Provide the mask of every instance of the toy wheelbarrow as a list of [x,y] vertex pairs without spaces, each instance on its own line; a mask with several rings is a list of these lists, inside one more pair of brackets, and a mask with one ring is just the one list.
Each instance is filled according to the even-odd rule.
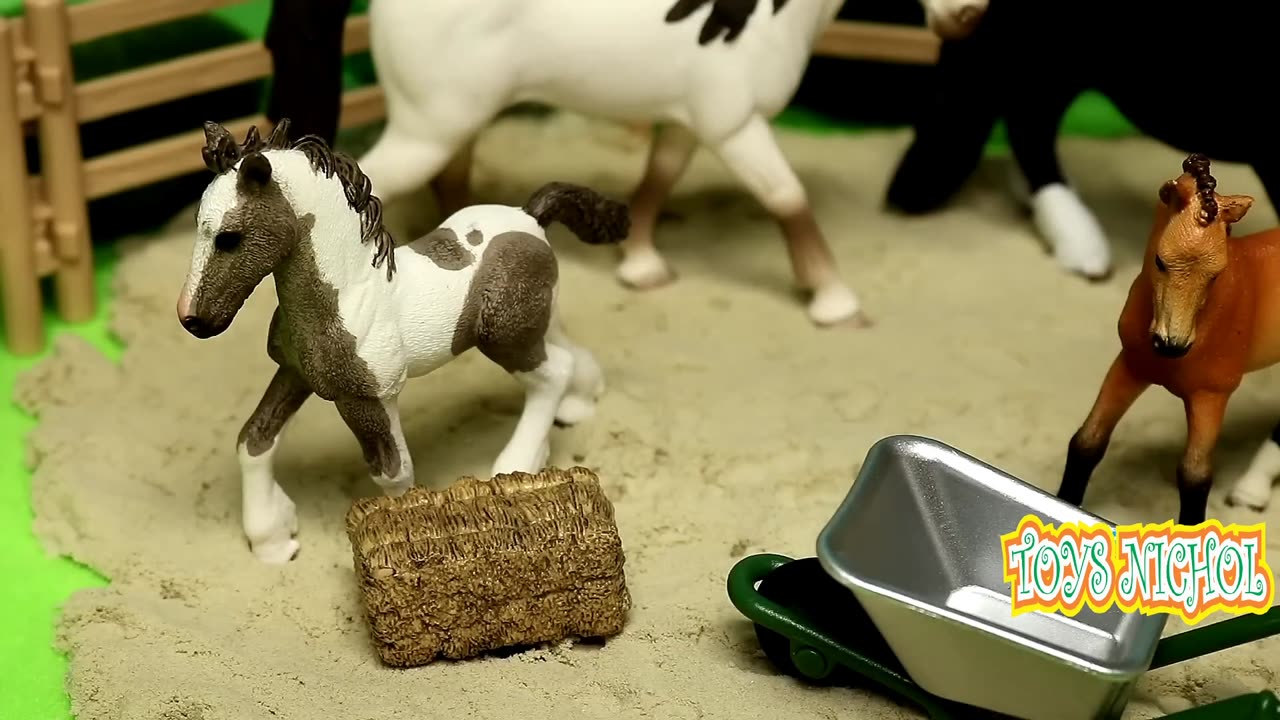
[[[850,493],[819,536],[817,557],[797,560],[769,553],[745,557],[731,569],[727,590],[732,603],[755,624],[757,637],[768,659],[781,670],[815,683],[862,677],[890,695],[919,707],[933,720],[1020,718],[1024,720],[1100,720],[1120,717],[1142,672],[1280,634],[1280,607],[1261,615],[1244,615],[1159,639],[1168,616],[1083,609],[1073,617],[1041,612],[1011,615],[1011,588],[1004,579],[999,536],[1013,530],[1027,513],[1039,516],[1044,524],[1107,522],[939,442],[912,436],[893,436],[873,446]],[[1280,720],[1280,703],[1274,693],[1263,690],[1165,716],[1185,720]]]

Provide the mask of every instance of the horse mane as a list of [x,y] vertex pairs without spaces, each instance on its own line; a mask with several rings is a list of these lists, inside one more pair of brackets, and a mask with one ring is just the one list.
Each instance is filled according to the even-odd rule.
[[1215,195],[1216,180],[1210,173],[1210,159],[1202,153],[1193,153],[1184,160],[1182,167],[1183,172],[1189,174],[1195,179],[1198,192],[1200,196],[1200,211],[1198,219],[1201,226],[1207,226],[1217,218],[1218,208]]
[[359,167],[355,160],[344,152],[333,150],[323,138],[310,134],[289,142],[287,135],[289,120],[285,118],[279,121],[265,140],[261,138],[257,126],[249,126],[244,143],[237,143],[229,131],[216,123],[205,122],[206,145],[202,153],[206,166],[217,175],[226,172],[245,156],[270,150],[298,150],[305,155],[314,171],[323,172],[326,178],[338,177],[350,208],[358,213],[361,219],[361,243],[375,242],[374,268],[385,264],[388,282],[395,272],[394,240],[383,224],[381,200],[372,193],[372,183]]

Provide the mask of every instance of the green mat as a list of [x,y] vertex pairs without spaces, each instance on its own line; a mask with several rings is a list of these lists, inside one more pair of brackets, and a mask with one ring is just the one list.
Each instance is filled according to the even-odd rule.
[[[47,556],[31,532],[30,474],[25,464],[25,435],[36,422],[9,401],[0,406],[0,579],[0,610],[0,717],[9,720],[57,720],[70,717],[69,704],[62,686],[66,660],[52,648],[57,608],[74,590],[104,584],[104,580],[92,571],[71,561]],[[94,320],[71,329],[62,324],[51,311],[46,314],[50,334],[72,331],[91,342],[108,356],[117,359],[121,349],[105,327],[110,298],[108,290],[116,259],[109,246],[96,248],[96,282],[99,310]],[[0,384],[7,398],[11,398],[16,377],[43,357],[17,359],[5,352],[0,355]]]
[[[63,720],[70,717],[69,703],[64,690],[65,658],[52,648],[58,606],[74,591],[107,582],[93,571],[65,559],[47,557],[31,532],[30,474],[24,463],[24,437],[36,422],[9,402],[0,404],[0,577],[5,578],[0,591],[0,720]],[[70,331],[88,340],[111,358],[118,358],[121,348],[105,327],[111,300],[108,290],[117,259],[108,239],[99,238],[95,249],[99,312],[95,320],[73,328],[62,325],[51,312],[47,312],[49,336]],[[1118,137],[1134,134],[1134,130],[1105,99],[1093,94],[1082,97],[1068,113],[1062,133],[1098,137]],[[271,1],[256,0],[211,13],[246,37],[261,37]],[[778,125],[813,132],[865,132],[877,126],[839,124],[807,111],[791,110],[778,119]],[[16,359],[0,351],[0,392],[11,398],[14,382],[20,372],[38,362],[40,358]],[[344,81],[349,88],[373,82],[374,72],[367,53],[348,60]],[[1007,152],[1003,127],[994,132],[987,150],[992,153]],[[14,15],[21,11],[21,0],[0,0],[0,15]],[[102,43],[104,53],[113,52],[110,37]],[[356,0],[357,13],[367,8],[367,0]],[[92,74],[93,68],[77,68]]]

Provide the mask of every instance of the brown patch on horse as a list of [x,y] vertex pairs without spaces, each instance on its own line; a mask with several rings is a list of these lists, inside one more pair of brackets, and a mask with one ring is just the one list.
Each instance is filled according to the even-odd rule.
[[462,245],[455,231],[446,227],[440,227],[410,245],[414,251],[426,256],[436,265],[442,269],[450,271],[457,271],[462,270],[471,265],[475,260],[474,255]]
[[558,278],[558,265],[550,246],[543,240],[529,233],[514,231],[499,234],[490,240],[472,279],[456,326],[451,349],[456,356],[473,347],[508,372],[530,372],[546,361],[545,336],[550,324],[554,288]]
[[362,449],[363,456],[373,475],[394,479],[399,475],[402,463],[388,413],[380,400],[376,398],[357,397],[338,399],[335,404],[341,416],[356,438]]
[[473,246],[478,246],[483,243],[484,239],[483,233],[477,229],[473,229],[469,231],[465,237],[468,243]]
[[243,446],[251,457],[260,456],[272,447],[287,421],[296,413],[312,393],[310,388],[297,372],[290,368],[279,367],[255,409],[243,426],[238,436],[237,445]]
[[522,209],[536,220],[541,227],[546,228],[553,222],[559,222],[566,226],[582,241],[588,244],[603,244],[616,243],[626,238],[630,228],[630,214],[627,205],[608,198],[586,187],[560,182],[552,182],[541,187],[532,194]]
[[309,237],[314,215],[298,217],[271,175],[271,166],[264,156],[256,153],[244,159],[237,171],[238,204],[225,214],[213,240],[214,248],[201,271],[200,283],[193,290],[193,315],[204,323],[220,330],[226,327],[256,287],[295,247],[303,237]]

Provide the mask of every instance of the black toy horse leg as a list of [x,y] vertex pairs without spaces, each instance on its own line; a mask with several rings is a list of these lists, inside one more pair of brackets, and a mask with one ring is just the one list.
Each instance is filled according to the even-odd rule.
[[353,0],[273,0],[264,42],[272,57],[273,74],[266,116],[274,124],[285,118],[290,120],[289,137],[295,139],[310,134],[317,135],[331,145],[335,140],[340,119],[343,63],[342,42],[346,20]]
[[937,106],[931,116],[916,124],[914,139],[900,160],[886,194],[887,207],[908,214],[925,214],[939,209],[957,193],[977,168],[997,118],[995,107],[955,103],[956,107]]
[[934,80],[937,84],[932,100],[924,104],[921,118],[914,124],[914,138],[899,162],[886,193],[886,206],[908,214],[923,214],[937,210],[956,194],[976,169],[1000,113],[996,86],[999,73],[987,71],[986,48],[976,44],[982,40],[976,36],[965,41],[944,44],[936,66]]
[[1006,117],[1011,151],[1026,184],[1024,188],[1036,228],[1062,268],[1092,280],[1106,279],[1112,270],[1110,244],[1096,218],[1066,181],[1060,166],[1057,151],[1058,132],[1066,111],[1081,89],[1062,78],[1051,75],[1040,79],[1036,92],[1023,95],[1013,101]]
[[1054,77],[1041,79],[1036,91],[1011,100],[1006,119],[1010,151],[1026,182],[1027,191],[1032,196],[1047,185],[1065,184],[1057,153],[1057,138],[1065,113],[1079,92]]

